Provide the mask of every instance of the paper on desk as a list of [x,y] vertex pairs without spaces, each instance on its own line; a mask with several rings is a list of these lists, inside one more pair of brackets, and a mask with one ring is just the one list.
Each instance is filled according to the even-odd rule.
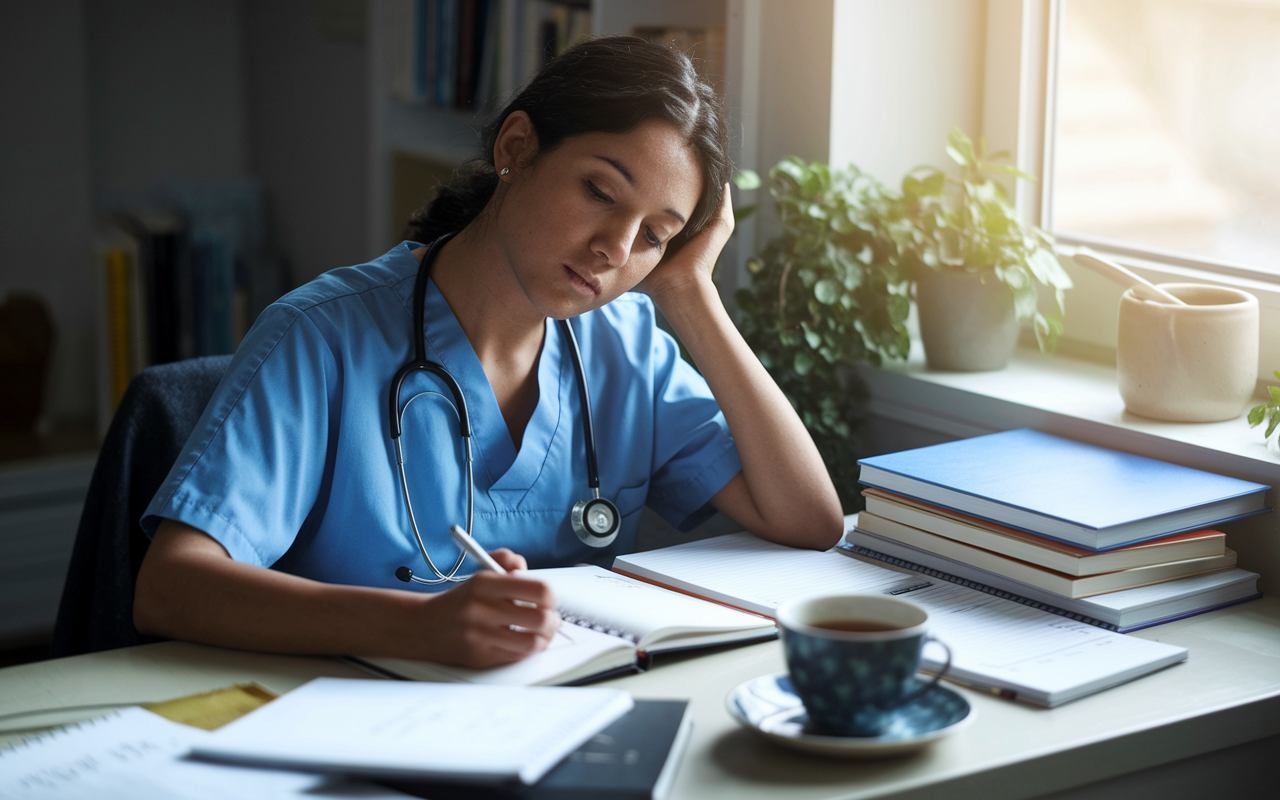
[[210,736],[208,732],[170,721],[141,708],[134,707],[37,737],[0,752],[0,798],[7,800],[105,800],[162,797],[179,799],[250,797],[265,800],[322,796],[329,798],[403,798],[407,796],[380,786],[334,779],[310,773],[209,764],[182,758],[192,745]]

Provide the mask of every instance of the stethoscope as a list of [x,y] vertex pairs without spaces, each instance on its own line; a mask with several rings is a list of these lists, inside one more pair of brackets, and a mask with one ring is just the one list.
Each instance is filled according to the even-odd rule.
[[[402,416],[414,399],[433,392],[421,392],[413,396],[401,407],[399,403],[402,383],[414,371],[425,370],[439,377],[448,387],[453,396],[463,445],[467,491],[466,534],[471,535],[474,506],[474,490],[470,428],[466,402],[460,385],[442,365],[425,359],[425,298],[430,268],[439,250],[454,234],[443,235],[432,243],[423,258],[416,277],[413,301],[413,316],[415,336],[415,357],[398,371],[392,380],[389,401],[391,438],[394,445],[402,492],[413,533],[422,557],[435,577],[431,580],[418,577],[406,566],[399,567],[394,574],[402,581],[432,585],[447,582],[461,582],[469,577],[456,575],[467,555],[463,550],[448,572],[442,572],[434,563],[423,542],[410,499],[401,443]],[[604,548],[615,540],[620,528],[620,513],[610,500],[600,497],[596,451],[588,387],[579,349],[573,329],[566,320],[558,320],[558,326],[567,343],[575,371],[581,404],[589,486],[593,498],[577,502],[571,509],[572,527],[579,540],[591,547]]]

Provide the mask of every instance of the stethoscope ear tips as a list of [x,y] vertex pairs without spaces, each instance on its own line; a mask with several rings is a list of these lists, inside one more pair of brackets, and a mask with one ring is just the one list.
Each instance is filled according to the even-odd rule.
[[406,566],[401,566],[395,570],[395,576],[401,581],[407,583],[411,581],[413,577],[413,573],[411,569]]
[[620,529],[620,515],[616,506],[610,501],[604,498],[597,497],[587,501],[580,501],[573,507],[571,516],[573,529],[579,540],[591,547],[600,548],[606,547],[613,543]]

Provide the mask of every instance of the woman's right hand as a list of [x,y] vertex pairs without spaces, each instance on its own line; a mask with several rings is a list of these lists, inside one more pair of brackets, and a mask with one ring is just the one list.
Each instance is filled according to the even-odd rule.
[[233,560],[221,544],[198,529],[167,519],[160,524],[141,567],[136,584],[134,611],[135,626],[143,633],[253,651],[315,655],[351,654],[425,659],[480,669],[513,662],[546,648],[561,623],[548,585],[522,572],[527,566],[523,558],[502,548],[491,553],[509,574],[482,572],[455,588],[436,594],[325,583]]
[[[423,625],[418,629],[424,659],[473,668],[487,668],[515,662],[547,648],[561,624],[551,589],[543,582],[516,571],[503,574],[482,570],[465,582],[439,594],[424,596]],[[506,568],[516,570],[524,569],[524,558],[500,549],[491,554]]]

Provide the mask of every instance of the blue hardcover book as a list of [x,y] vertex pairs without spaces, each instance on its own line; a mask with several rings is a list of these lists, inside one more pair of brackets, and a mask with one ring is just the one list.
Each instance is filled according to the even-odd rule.
[[1106,550],[1140,541],[1216,525],[1234,519],[1271,510],[1263,505],[1268,486],[1086,444],[1029,429],[1019,429],[859,460],[861,483],[1092,550]]

